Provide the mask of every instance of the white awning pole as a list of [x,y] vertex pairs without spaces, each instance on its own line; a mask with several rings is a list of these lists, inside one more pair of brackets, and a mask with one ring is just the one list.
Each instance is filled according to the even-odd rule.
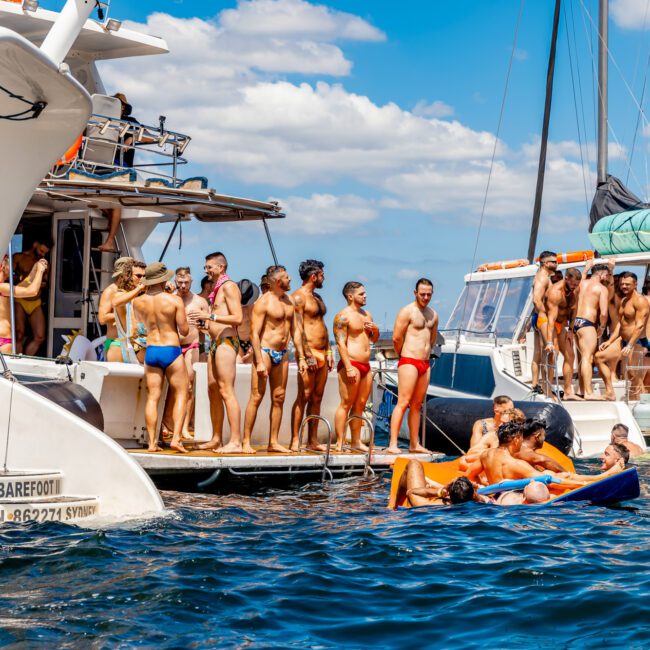
[[10,240],[8,248],[9,279],[10,291],[10,314],[11,334],[12,354],[16,355],[16,334],[14,291],[13,264],[13,254],[12,241]]
[[67,1],[58,18],[47,35],[40,49],[46,54],[59,66],[64,61],[71,48],[96,4],[95,0],[67,0]]

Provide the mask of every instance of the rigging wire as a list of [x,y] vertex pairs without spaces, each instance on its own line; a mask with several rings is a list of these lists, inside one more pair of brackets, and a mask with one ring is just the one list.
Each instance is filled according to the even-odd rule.
[[[508,65],[504,89],[501,104],[488,175],[478,227],[473,252],[470,270],[471,275],[476,265],[476,260],[480,238],[492,176],[505,108],[512,67],[516,52],[516,47],[525,0],[521,0],[517,19],[511,52]],[[469,293],[466,289],[461,322],[461,328],[465,318],[467,303]]]
[[20,95],[14,93],[3,86],[0,86],[0,91],[6,94],[10,99],[14,99],[29,106],[23,111],[8,115],[0,115],[0,119],[11,121],[26,121],[38,118],[47,105],[47,102],[39,101],[33,102]]
[[583,154],[583,147],[578,108],[574,76],[573,63],[567,17],[565,4],[563,7],[563,13],[567,43],[568,54],[574,106],[580,155],[583,183],[585,198],[585,202],[587,213],[589,210],[589,202],[585,170],[585,164]]

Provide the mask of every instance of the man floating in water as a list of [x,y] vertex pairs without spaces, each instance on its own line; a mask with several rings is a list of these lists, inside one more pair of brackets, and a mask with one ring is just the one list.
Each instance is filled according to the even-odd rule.
[[612,428],[610,444],[618,444],[628,449],[630,457],[641,456],[646,452],[640,446],[628,440],[629,432],[629,427],[622,423],[618,423]]
[[414,292],[415,300],[400,310],[395,321],[393,332],[393,344],[396,352],[400,357],[398,364],[398,399],[392,414],[390,426],[390,445],[385,451],[392,454],[401,453],[398,444],[398,437],[406,409],[409,409],[408,425],[409,429],[409,453],[430,453],[419,440],[422,404],[426,396],[431,371],[430,360],[431,350],[437,339],[438,323],[438,314],[428,306],[433,294],[433,283],[426,278],[420,278],[416,284]]

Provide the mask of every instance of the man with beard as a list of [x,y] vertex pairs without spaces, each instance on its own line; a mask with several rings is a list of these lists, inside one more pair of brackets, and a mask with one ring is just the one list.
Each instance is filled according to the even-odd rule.
[[270,383],[271,401],[269,439],[267,452],[291,453],[291,450],[279,444],[278,440],[288,377],[288,344],[291,337],[293,339],[298,359],[299,372],[302,376],[308,371],[303,347],[302,332],[297,321],[293,298],[286,293],[290,290],[290,278],[284,266],[276,265],[268,268],[266,274],[270,288],[268,292],[262,295],[253,308],[251,335],[255,359],[255,368],[251,375],[251,395],[246,409],[244,429],[243,452],[252,454],[256,453],[251,444],[251,438],[258,410],[265,393],[267,382]]
[[108,354],[111,347],[119,347],[119,343],[117,330],[115,322],[115,314],[113,308],[112,301],[115,294],[119,289],[115,281],[122,274],[123,268],[126,264],[132,264],[134,258],[128,257],[120,257],[114,264],[112,277],[114,281],[105,288],[102,293],[100,298],[98,310],[98,319],[101,325],[106,326],[106,333],[104,347],[104,360],[109,361]]
[[[228,261],[220,251],[207,255],[204,269],[208,276],[215,284],[209,300],[211,311],[196,309],[190,310],[190,322],[195,325],[206,325],[211,339],[210,351],[208,357],[208,387],[213,434],[211,440],[198,446],[199,449],[208,449],[221,453],[236,453],[242,451],[241,436],[241,410],[235,394],[237,355],[239,351],[239,341],[237,330],[242,321],[241,295],[237,284],[227,276]],[[230,427],[231,437],[228,445],[222,446],[224,405]]]
[[[350,415],[362,416],[371,391],[373,378],[370,365],[370,345],[379,339],[379,330],[372,317],[371,313],[364,309],[366,302],[366,290],[362,283],[351,281],[344,285],[342,292],[348,304],[334,319],[334,332],[340,359],[337,368],[339,383],[340,403],[335,415],[335,430],[337,437],[336,451],[342,451],[345,438],[344,424]],[[368,447],[361,442],[361,420],[355,419],[350,422],[351,448],[358,451],[367,451]]]
[[[618,315],[618,323],[612,332],[609,339],[602,344],[599,349],[603,353],[616,341],[621,340],[621,358],[628,361],[635,350],[640,353],[650,351],[650,342],[646,336],[646,326],[650,309],[648,302],[636,289],[637,285],[637,276],[631,272],[620,273],[619,288],[623,297],[620,304]],[[609,367],[602,355],[596,354],[596,361],[606,388],[605,398],[611,400],[615,400],[616,396],[613,388],[611,372]],[[643,372],[638,370],[629,371],[632,387],[630,394],[630,399],[638,399],[643,389]]]
[[546,430],[544,421],[529,419],[524,424],[522,445],[519,451],[514,454],[514,457],[527,462],[540,471],[547,470],[555,472],[563,472],[564,468],[556,461],[545,454],[539,452],[545,441]]
[[[47,282],[47,271],[42,277],[41,287],[34,297],[26,298],[16,297],[15,302],[16,352],[32,356],[36,355],[46,336],[46,322],[42,304],[41,293]],[[16,286],[20,285],[22,281],[29,277],[32,269],[38,261],[45,258],[53,245],[49,237],[41,236],[32,243],[32,247],[28,250],[16,255],[13,260],[13,270],[16,276]],[[29,320],[33,338],[23,347],[27,320]]]
[[[324,301],[315,290],[322,288],[324,280],[324,264],[317,260],[306,260],[300,264],[299,272],[303,285],[293,293],[296,317],[302,332],[303,348],[308,371],[298,375],[298,388],[296,400],[292,408],[292,438],[290,447],[291,451],[299,451],[299,433],[306,407],[308,415],[320,415],[320,409],[329,371],[333,369],[333,357],[329,341],[329,333],[324,320],[326,309]],[[308,424],[308,436],[307,449],[321,451],[326,448],[318,442],[318,420],[311,420]]]
[[433,283],[426,278],[420,278],[416,284],[414,292],[415,300],[400,310],[395,321],[393,332],[393,343],[395,351],[400,357],[398,364],[398,398],[392,414],[390,426],[390,442],[386,453],[401,453],[398,444],[398,437],[406,409],[409,409],[408,425],[409,429],[409,453],[427,453],[428,451],[419,440],[422,403],[426,396],[430,375],[430,360],[431,350],[437,338],[438,316],[434,310],[428,307],[433,294]]
[[[9,281],[11,272],[9,265],[8,256],[4,256],[0,262],[0,352],[12,353],[12,345],[11,300],[12,299],[11,288]],[[29,299],[38,295],[41,288],[43,277],[47,270],[48,264],[46,260],[41,258],[34,265],[29,275],[23,280],[21,284],[13,288],[13,298],[18,299]]]
[[578,399],[573,390],[573,369],[575,357],[573,332],[568,327],[574,315],[577,301],[577,291],[583,275],[575,268],[566,269],[565,278],[554,284],[546,292],[546,303],[549,339],[544,350],[551,355],[554,351],[556,342],[563,357],[563,368],[564,400],[570,400]]

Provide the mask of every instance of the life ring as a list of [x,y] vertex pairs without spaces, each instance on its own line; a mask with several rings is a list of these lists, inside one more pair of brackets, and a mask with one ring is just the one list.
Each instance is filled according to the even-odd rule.
[[[594,258],[594,252],[591,250],[583,250],[579,251],[575,251],[563,253],[557,253],[557,259],[559,264],[568,263],[574,263],[583,262]],[[534,261],[539,262],[539,257]]]
[[502,270],[521,267],[526,266],[530,264],[529,260],[525,259],[519,259],[515,260],[511,260],[487,263],[481,265],[477,268],[477,272],[481,272],[498,270]]
[[56,165],[58,166],[68,164],[74,160],[78,153],[80,149],[83,140],[83,136],[81,134],[57,162]]

